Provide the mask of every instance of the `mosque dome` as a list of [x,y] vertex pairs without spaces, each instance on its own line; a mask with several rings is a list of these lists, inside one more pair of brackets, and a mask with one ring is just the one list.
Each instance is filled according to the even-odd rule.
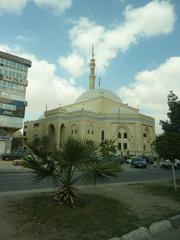
[[122,103],[122,101],[117,95],[110,91],[102,88],[97,88],[95,89],[90,89],[90,90],[85,92],[76,99],[76,102],[80,102],[94,99],[98,97],[101,97],[102,96],[111,100],[114,101],[121,103]]

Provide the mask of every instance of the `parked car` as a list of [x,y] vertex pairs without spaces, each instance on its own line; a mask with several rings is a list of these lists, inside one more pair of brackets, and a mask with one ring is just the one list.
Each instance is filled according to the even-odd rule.
[[3,160],[10,160],[21,159],[27,155],[29,153],[26,151],[13,151],[9,153],[1,154],[2,161]]
[[154,164],[155,159],[154,158],[153,156],[140,155],[139,157],[144,158],[146,160],[147,164]]
[[145,159],[141,157],[132,157],[131,167],[136,168],[147,168],[147,163]]
[[[163,159],[160,163],[160,167],[164,168],[165,169],[171,169],[172,167],[173,162],[168,159],[164,160]],[[180,160],[179,159],[175,159],[174,162],[174,168],[176,169],[180,169]]]
[[163,159],[160,163],[160,167],[166,169],[170,169],[172,166],[172,162],[168,159],[164,160]]
[[180,169],[180,160],[179,159],[175,159],[174,161],[175,169]]

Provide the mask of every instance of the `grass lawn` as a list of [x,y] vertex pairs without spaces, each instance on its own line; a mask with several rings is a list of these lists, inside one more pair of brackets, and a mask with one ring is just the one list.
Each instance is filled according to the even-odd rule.
[[175,193],[175,191],[172,183],[171,185],[167,184],[169,185],[155,184],[142,184],[142,189],[147,192],[153,195],[162,196],[171,198],[176,201],[180,202],[180,189],[179,187]]
[[56,203],[53,199],[53,194],[42,194],[18,200],[11,203],[11,213],[14,217],[10,220],[14,222],[16,231],[13,239],[23,239],[31,240],[29,239],[38,240],[42,239],[55,240],[97,240],[106,239],[121,235],[130,231],[136,228],[140,225],[140,221],[127,205],[116,200],[108,197],[91,194],[80,194],[77,206],[73,209],[64,208]]

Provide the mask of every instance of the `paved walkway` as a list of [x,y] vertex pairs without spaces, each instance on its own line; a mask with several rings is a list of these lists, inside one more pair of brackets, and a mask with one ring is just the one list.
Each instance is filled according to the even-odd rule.
[[12,165],[12,161],[6,161],[0,160],[0,173],[24,173],[33,171],[31,169],[23,168],[22,166],[18,166]]

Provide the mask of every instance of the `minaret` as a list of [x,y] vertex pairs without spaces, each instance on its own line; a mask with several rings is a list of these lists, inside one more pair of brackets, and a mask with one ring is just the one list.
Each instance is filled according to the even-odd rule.
[[94,46],[92,46],[92,57],[90,63],[90,69],[89,84],[89,90],[94,89],[95,89],[95,66],[94,51]]

